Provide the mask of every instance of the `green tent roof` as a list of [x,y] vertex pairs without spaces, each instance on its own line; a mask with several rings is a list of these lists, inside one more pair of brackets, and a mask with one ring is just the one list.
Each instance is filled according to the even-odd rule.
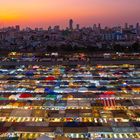
[[50,99],[55,100],[57,97],[57,95],[47,95],[46,98],[46,100]]
[[7,100],[7,98],[1,97],[0,96],[0,100]]

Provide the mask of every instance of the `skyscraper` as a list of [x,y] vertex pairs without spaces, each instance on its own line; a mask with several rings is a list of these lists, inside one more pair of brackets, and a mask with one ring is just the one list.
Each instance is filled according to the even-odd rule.
[[101,29],[101,24],[99,22],[98,27],[98,29]]
[[72,30],[73,30],[73,20],[71,18],[69,21],[69,29]]
[[136,29],[139,29],[140,26],[139,23],[136,23]]
[[125,27],[123,28],[128,29],[128,23],[125,23]]
[[15,28],[17,31],[20,31],[20,26],[18,25],[16,25]]
[[139,23],[136,23],[136,33],[139,34],[140,32],[140,27]]
[[93,26],[93,30],[96,30],[97,27],[95,23]]
[[77,31],[78,30],[80,29],[80,25],[78,23],[76,26]]

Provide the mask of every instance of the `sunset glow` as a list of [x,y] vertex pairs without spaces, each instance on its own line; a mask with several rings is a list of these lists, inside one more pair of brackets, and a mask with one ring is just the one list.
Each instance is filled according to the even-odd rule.
[[139,6],[140,4],[140,0],[115,0],[117,1],[111,0],[18,0],[20,1],[14,0],[1,0],[0,3],[0,26],[5,26],[19,24],[24,27],[25,26],[37,27],[36,26],[46,27],[50,25],[56,25],[58,24],[64,27],[67,25],[67,20],[71,18],[73,18],[76,22],[81,24],[82,25],[91,25],[94,23],[101,23],[104,25],[122,24],[125,22],[133,23],[138,22],[140,21],[140,14],[139,16],[140,10]]

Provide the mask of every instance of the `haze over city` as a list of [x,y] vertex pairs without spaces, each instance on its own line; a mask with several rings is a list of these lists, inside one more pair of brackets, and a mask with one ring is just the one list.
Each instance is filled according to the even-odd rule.
[[139,9],[140,1],[138,0],[119,0],[113,1],[115,0],[58,0],[18,0],[20,1],[14,0],[1,0],[0,3],[0,27],[5,26],[15,25],[18,24],[22,27],[28,26],[33,27],[42,27],[46,28],[50,25],[61,25],[61,27],[66,27],[67,25],[67,20],[71,18],[82,26],[89,26],[94,24],[92,23],[100,23],[103,25],[111,26],[116,25],[121,25],[127,22],[131,24],[133,24],[140,21],[140,7]]

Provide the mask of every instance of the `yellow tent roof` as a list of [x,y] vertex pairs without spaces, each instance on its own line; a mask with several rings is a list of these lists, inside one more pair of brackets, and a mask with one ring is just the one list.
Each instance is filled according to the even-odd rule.
[[53,140],[69,140],[71,139],[63,136],[58,136]]

